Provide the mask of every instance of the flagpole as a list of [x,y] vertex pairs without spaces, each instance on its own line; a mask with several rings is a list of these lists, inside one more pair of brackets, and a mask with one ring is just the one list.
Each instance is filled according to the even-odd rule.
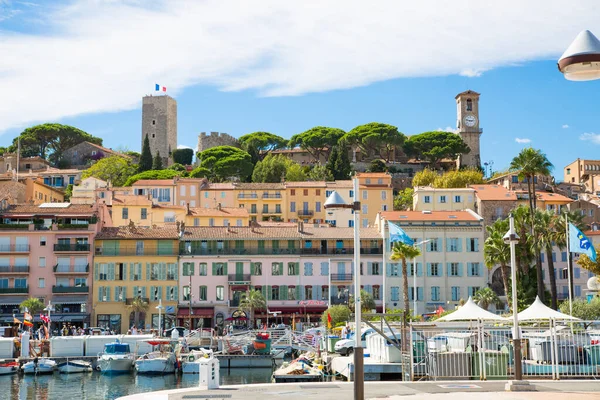
[[385,316],[386,312],[386,296],[387,288],[386,284],[387,266],[387,259],[386,255],[387,245],[387,222],[388,221],[384,220],[383,245],[383,287],[382,304],[383,302],[382,308],[382,312]]
[[573,316],[572,315],[572,301],[571,268],[570,261],[571,257],[570,248],[570,241],[569,228],[568,215],[566,212],[565,214],[566,232],[567,238],[566,242],[567,246],[567,265],[568,285],[569,307],[569,315]]

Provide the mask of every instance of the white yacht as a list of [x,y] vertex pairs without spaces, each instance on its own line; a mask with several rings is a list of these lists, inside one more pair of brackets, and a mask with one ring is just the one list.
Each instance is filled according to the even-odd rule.
[[181,366],[183,374],[199,374],[201,361],[199,360],[209,359],[213,357],[213,351],[208,349],[202,349],[198,350],[192,350],[188,353],[182,354],[181,357]]
[[113,374],[128,373],[131,371],[134,359],[134,356],[130,349],[129,344],[120,342],[118,339],[115,342],[104,344],[104,352],[99,354],[98,361],[98,367],[103,374]]
[[170,340],[164,339],[153,339],[142,341],[145,343],[151,344],[154,350],[139,357],[135,360],[135,370],[140,374],[166,374],[175,372],[177,364],[177,358]]

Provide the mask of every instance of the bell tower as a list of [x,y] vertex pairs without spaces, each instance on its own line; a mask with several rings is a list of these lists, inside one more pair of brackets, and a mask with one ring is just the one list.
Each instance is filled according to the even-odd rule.
[[479,112],[479,100],[480,94],[470,90],[460,93],[455,97],[457,105],[457,125],[458,133],[466,144],[469,146],[470,150],[469,154],[461,154],[458,159],[458,167],[465,167],[480,168],[481,164],[480,149],[480,136],[483,131],[480,127]]

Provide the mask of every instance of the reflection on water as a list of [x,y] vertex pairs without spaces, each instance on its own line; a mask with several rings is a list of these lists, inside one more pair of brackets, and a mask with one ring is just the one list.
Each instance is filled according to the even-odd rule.
[[[130,374],[124,375],[106,376],[95,372],[82,374],[59,374],[34,376],[30,375],[10,375],[0,376],[0,400],[8,399],[29,400],[66,400],[75,399],[96,400],[113,399],[130,394],[152,391],[198,386],[198,375],[180,375],[150,376]],[[242,369],[220,370],[220,381],[222,385],[261,383],[270,382],[272,370],[267,368],[258,368],[246,369]]]

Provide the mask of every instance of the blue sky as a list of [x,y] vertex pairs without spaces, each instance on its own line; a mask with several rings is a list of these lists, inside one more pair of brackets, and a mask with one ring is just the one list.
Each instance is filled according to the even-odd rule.
[[[562,167],[577,158],[596,158],[600,148],[597,103],[600,82],[567,82],[556,69],[556,60],[580,30],[589,29],[600,35],[600,24],[589,15],[598,15],[595,3],[582,1],[571,10],[558,13],[559,2],[506,3],[503,8],[482,7],[467,1],[455,1],[452,9],[416,7],[409,12],[421,25],[398,26],[408,11],[390,1],[378,9],[363,10],[351,1],[341,8],[309,1],[301,11],[279,3],[266,1],[263,7],[249,7],[227,13],[217,1],[188,3],[176,0],[168,4],[158,0],[141,5],[135,1],[95,0],[54,4],[0,0],[0,54],[10,55],[0,62],[0,84],[6,89],[0,103],[0,145],[5,145],[25,127],[38,122],[53,121],[74,125],[104,139],[106,147],[140,150],[141,96],[153,93],[154,83],[165,85],[178,102],[178,144],[195,147],[199,131],[220,131],[237,136],[262,129],[287,138],[316,125],[334,126],[347,130],[364,123],[375,121],[392,124],[408,135],[436,129],[455,128],[456,121],[455,94],[468,89],[481,93],[482,162],[494,161],[494,170],[505,168],[520,149],[530,145],[543,150],[556,167],[555,175],[562,180]],[[346,22],[355,14],[363,18],[360,27]],[[436,35],[428,36],[427,22],[436,25]],[[163,17],[148,30],[147,22],[158,15]],[[506,33],[506,22],[520,26]],[[479,30],[476,35],[464,34],[466,28]],[[322,19],[343,21],[324,26]],[[39,62],[31,63],[32,53]],[[546,15],[533,17],[533,11]]]

